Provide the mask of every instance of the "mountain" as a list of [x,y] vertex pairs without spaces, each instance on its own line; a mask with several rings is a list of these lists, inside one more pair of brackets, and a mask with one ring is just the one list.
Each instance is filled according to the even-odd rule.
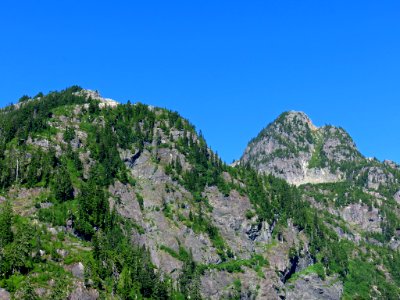
[[249,143],[240,161],[241,164],[248,164],[260,172],[269,173],[282,178],[293,184],[334,182],[344,180],[346,176],[346,170],[347,166],[360,162],[363,158],[357,149],[355,144],[347,132],[343,128],[331,126],[315,127],[307,115],[302,112],[290,111],[282,114],[273,122],[260,132],[258,136]]
[[62,91],[22,97],[18,104],[6,107],[0,111],[0,298],[49,299],[349,299],[381,298],[395,299],[400,297],[400,230],[400,168],[395,162],[366,159],[360,154],[351,138],[343,129],[330,126],[316,128],[304,113],[292,112],[284,113],[251,141],[239,163],[234,167],[226,165],[207,145],[205,140],[188,121],[175,112],[138,103],[120,104],[114,100],[102,98],[98,93],[75,86]]

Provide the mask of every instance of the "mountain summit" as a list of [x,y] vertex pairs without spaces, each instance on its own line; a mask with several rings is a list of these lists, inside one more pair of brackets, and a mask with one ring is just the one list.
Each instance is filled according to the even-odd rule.
[[257,137],[250,141],[239,163],[243,165],[248,164],[262,173],[272,174],[282,178],[293,184],[334,182],[343,180],[346,175],[344,168],[346,164],[353,162],[362,158],[353,141],[347,132],[339,127],[330,126],[316,127],[304,112],[290,111],[282,114],[273,122],[260,132]]

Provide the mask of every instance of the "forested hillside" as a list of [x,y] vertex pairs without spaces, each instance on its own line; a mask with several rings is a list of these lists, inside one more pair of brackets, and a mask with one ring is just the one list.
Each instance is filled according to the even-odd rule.
[[317,130],[303,114],[285,113],[252,140],[239,164],[228,166],[208,147],[204,138],[190,123],[175,112],[138,103],[118,104],[95,93],[75,86],[62,91],[22,97],[17,104],[0,110],[0,298],[43,299],[354,299],[382,298],[395,299],[400,298],[400,256],[398,251],[400,228],[400,167],[394,163],[367,159],[360,154],[351,138],[343,129],[329,126]]

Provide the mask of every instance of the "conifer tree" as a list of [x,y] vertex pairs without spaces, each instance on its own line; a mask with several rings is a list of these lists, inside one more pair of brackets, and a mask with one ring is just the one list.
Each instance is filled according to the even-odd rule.
[[13,214],[11,204],[7,201],[4,206],[1,208],[0,213],[0,248],[2,248],[6,245],[12,242],[13,238],[12,225]]
[[53,187],[56,199],[62,202],[72,199],[74,195],[74,191],[70,177],[69,173],[66,167],[62,166],[61,166],[56,173],[55,177],[55,181]]

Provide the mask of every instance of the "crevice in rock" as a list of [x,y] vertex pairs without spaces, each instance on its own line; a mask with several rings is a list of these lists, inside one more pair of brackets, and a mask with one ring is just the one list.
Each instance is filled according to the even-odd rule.
[[134,155],[129,158],[124,159],[124,162],[127,163],[130,168],[132,168],[133,167],[135,162],[140,156],[141,155],[141,151],[139,149]]
[[291,277],[296,271],[299,262],[299,258],[298,256],[294,256],[294,257],[290,259],[290,266],[288,270],[284,273],[281,279],[281,281],[285,284]]
[[260,234],[260,232],[262,228],[262,224],[261,222],[257,224],[251,226],[249,230],[246,231],[246,233],[249,239],[253,241],[255,241]]

